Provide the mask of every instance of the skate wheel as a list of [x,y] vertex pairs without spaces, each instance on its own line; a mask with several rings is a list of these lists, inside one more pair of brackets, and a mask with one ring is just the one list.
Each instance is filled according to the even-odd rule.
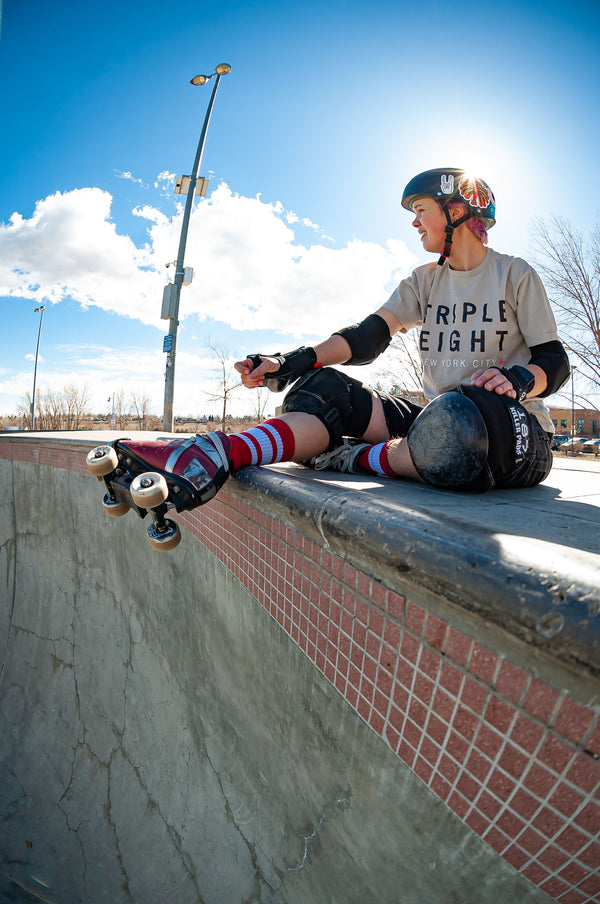
[[103,507],[106,514],[112,517],[118,517],[124,515],[130,509],[125,503],[121,503],[116,500],[111,498],[108,493],[104,495],[103,502]]
[[87,465],[90,472],[96,476],[101,477],[106,475],[115,470],[118,464],[118,458],[115,449],[109,445],[101,445],[90,451],[86,458]]
[[156,472],[147,472],[135,477],[130,486],[130,490],[132,498],[135,504],[142,508],[150,509],[158,506],[166,500],[168,496],[168,487],[164,476]]
[[178,546],[181,540],[181,532],[178,524],[170,519],[165,519],[165,527],[159,531],[154,523],[148,527],[148,540],[153,549],[160,551],[167,551],[173,549]]

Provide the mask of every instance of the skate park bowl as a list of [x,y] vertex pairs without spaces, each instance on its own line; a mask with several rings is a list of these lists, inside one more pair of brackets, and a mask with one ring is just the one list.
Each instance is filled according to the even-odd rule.
[[292,464],[241,470],[208,505],[177,517],[183,540],[172,552],[156,553],[146,541],[145,523],[133,513],[108,519],[102,509],[102,485],[86,471],[86,453],[113,433],[0,435],[1,512],[0,833],[0,902],[68,904],[331,904],[539,904],[600,902],[600,552],[600,468],[560,460],[541,487],[469,496],[376,477],[316,473]]

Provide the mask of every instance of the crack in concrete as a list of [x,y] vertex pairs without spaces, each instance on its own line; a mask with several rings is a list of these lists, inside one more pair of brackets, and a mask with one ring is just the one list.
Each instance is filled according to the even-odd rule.
[[[280,888],[274,888],[264,875],[259,865],[256,847],[255,843],[250,841],[245,835],[241,827],[236,821],[221,778],[207,750],[205,745],[203,745],[205,755],[214,775],[224,802],[225,812],[230,822],[234,827],[246,846],[248,850],[251,862],[254,868],[255,892],[244,904],[250,904],[250,902],[254,902],[259,903],[262,897],[260,883],[267,887],[274,894],[278,892]],[[257,892],[259,897],[254,897]]]
[[324,499],[314,513],[313,518],[316,526],[322,539],[323,544],[326,549],[330,549],[330,545],[325,534],[323,526],[323,519],[330,513],[330,504],[337,502],[337,497],[329,493]]
[[120,843],[117,827],[112,814],[113,808],[111,792],[111,769],[114,758],[121,748],[116,748],[111,754],[108,771],[106,811],[107,822],[113,834],[115,843],[116,854],[123,879],[122,887],[128,898],[131,904],[136,904],[131,891],[129,876],[128,876]]
[[10,602],[10,610],[8,614],[8,624],[4,646],[2,654],[2,662],[0,666],[0,683],[3,676],[11,636],[16,594],[17,533],[16,526],[15,491],[14,480],[11,480],[12,496],[12,503],[11,510],[12,520],[11,527],[13,536],[8,538],[0,547],[0,551],[4,552],[6,549],[7,561],[7,589]]
[[119,751],[123,757],[135,774],[138,782],[143,791],[148,803],[148,807],[156,812],[163,823],[172,842],[173,846],[181,861],[183,868],[193,884],[198,896],[197,900],[197,904],[204,904],[193,863],[184,849],[182,837],[176,828],[171,824],[163,813],[159,804],[151,795],[148,788],[142,778],[139,766],[135,765],[124,749],[120,744]]
[[344,810],[348,808],[350,804],[352,795],[350,789],[348,789],[330,805],[324,811],[319,818],[312,832],[308,835],[303,835],[304,847],[301,861],[296,867],[288,867],[288,872],[298,872],[304,869],[308,858],[310,844],[320,833],[325,822],[333,816],[337,810]]
[[[102,808],[114,839],[116,854],[123,878],[123,888],[132,904],[134,900],[129,888],[129,881],[121,854],[117,832],[110,815],[110,767],[115,754],[119,751],[125,729],[113,726],[119,742],[111,751],[108,762],[103,760],[91,747],[88,741],[89,732],[83,716],[77,662],[77,626],[80,615],[78,604],[78,595],[74,594],[71,601],[72,611],[72,619],[68,624],[73,638],[68,638],[64,634],[59,638],[44,638],[52,644],[52,657],[54,672],[59,668],[70,668],[72,672],[74,692],[74,721],[79,727],[79,739],[72,749],[73,755],[70,764],[69,779],[57,803],[57,809],[64,815],[66,831],[74,835],[81,851],[83,867],[82,876],[82,887],[86,891],[88,883],[88,870],[90,862],[87,856],[86,846],[79,833],[82,828],[90,823],[92,819],[80,818],[76,825],[71,825],[71,816],[63,805],[73,789],[73,785],[79,777],[79,771],[77,767],[79,753],[84,753],[89,760],[94,759],[106,773],[106,795]],[[57,656],[56,645],[60,642],[64,642],[71,647],[73,662],[69,663]]]

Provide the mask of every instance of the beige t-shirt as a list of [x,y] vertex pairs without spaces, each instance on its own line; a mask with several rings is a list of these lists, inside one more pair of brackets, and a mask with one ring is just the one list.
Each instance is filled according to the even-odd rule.
[[[516,364],[528,366],[531,346],[558,339],[555,319],[539,275],[526,261],[488,249],[484,261],[477,268],[467,271],[452,270],[447,262],[442,267],[433,262],[419,267],[396,288],[385,305],[401,323],[405,330],[420,327],[420,354],[423,366],[424,395],[430,399],[461,384],[469,384],[474,371],[493,366],[511,367]],[[537,398],[524,401],[525,407],[537,417],[544,430],[551,433],[554,429],[549,413],[542,399]]]

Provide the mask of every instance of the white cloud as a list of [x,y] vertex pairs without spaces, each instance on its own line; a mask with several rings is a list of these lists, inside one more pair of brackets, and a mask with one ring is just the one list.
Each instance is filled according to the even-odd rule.
[[163,226],[168,226],[171,222],[168,217],[156,208],[145,204],[143,207],[137,207],[132,210],[132,214],[136,216],[156,223]]
[[[185,264],[195,269],[195,281],[182,291],[180,320],[195,314],[201,319],[209,317],[241,330],[275,330],[291,337],[320,337],[345,324],[361,318],[378,306],[415,261],[402,242],[390,239],[384,246],[355,239],[342,248],[298,243],[291,225],[297,221],[282,206],[235,194],[223,182],[205,200],[197,201],[191,218]],[[15,212],[7,224],[0,224],[0,294],[56,302],[70,296],[84,307],[94,306],[165,329],[160,317],[162,291],[166,280],[165,266],[177,253],[183,208],[180,203],[171,217],[152,205],[134,209],[133,214],[148,221],[148,242],[139,249],[127,235],[120,234],[110,216],[112,196],[97,188],[84,188],[64,193],[58,192],[38,202],[29,220]],[[171,175],[163,172],[163,182]]]
[[[348,322],[361,318],[384,301],[396,282],[416,261],[402,242],[390,240],[385,246],[354,240],[339,250],[318,244],[304,245],[297,243],[291,225],[296,221],[278,204],[264,203],[259,197],[249,198],[236,195],[223,182],[208,198],[197,205],[191,219],[185,264],[194,267],[197,276],[192,285],[183,290],[181,306],[182,318],[196,312],[201,318],[212,317],[238,329],[255,330],[274,329],[293,336],[320,336]],[[160,261],[172,259],[176,244],[173,233],[179,234],[181,213],[172,220],[151,217],[149,246],[154,257]]]
[[58,192],[38,202],[30,219],[25,219],[17,213],[12,216],[9,223],[0,225],[0,295],[30,298],[36,301],[57,302],[69,296],[85,307],[92,305],[150,323],[161,324],[157,300],[161,294],[162,276],[153,270],[152,255],[147,248],[138,249],[129,237],[117,233],[115,224],[110,221],[111,194],[96,188],[84,188],[65,193]]
[[155,189],[159,189],[163,197],[169,196],[172,192],[174,183],[177,175],[166,170],[158,174],[156,181],[153,184]]
[[132,173],[128,171],[123,172],[115,169],[115,173],[116,177],[122,179],[130,181],[143,187],[148,189],[148,185],[142,179],[134,177]]

